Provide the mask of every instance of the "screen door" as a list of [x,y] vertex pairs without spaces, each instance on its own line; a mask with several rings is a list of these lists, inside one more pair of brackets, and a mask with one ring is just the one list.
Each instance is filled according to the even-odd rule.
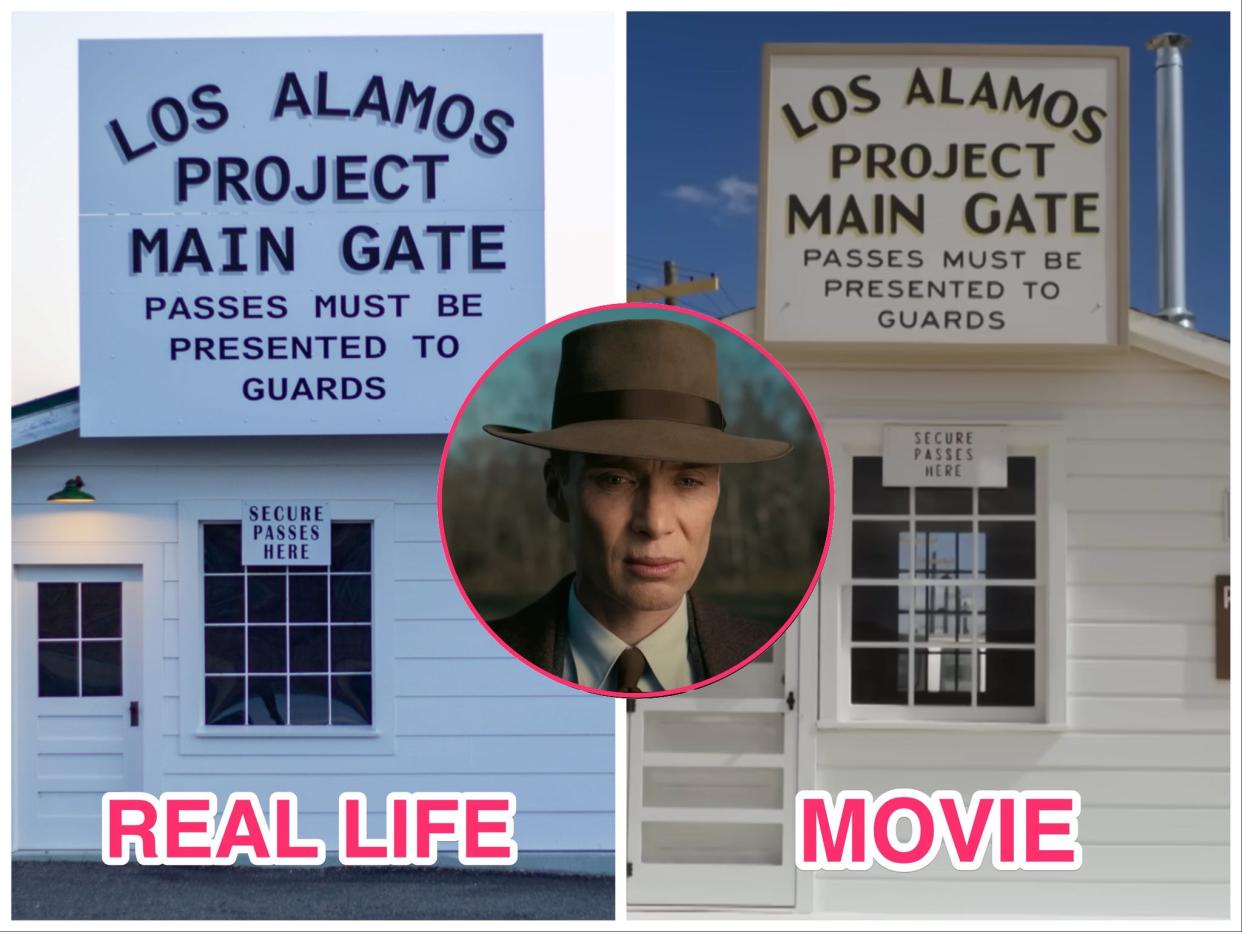
[[792,838],[796,764],[797,622],[774,647],[740,671],[715,684],[677,696],[635,700],[629,716],[629,903],[634,906],[793,907],[795,891]]

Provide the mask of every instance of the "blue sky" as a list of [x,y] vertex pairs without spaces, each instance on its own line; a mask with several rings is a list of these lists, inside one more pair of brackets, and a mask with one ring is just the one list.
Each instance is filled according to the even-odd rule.
[[629,284],[659,280],[661,259],[676,259],[684,275],[720,274],[723,292],[685,299],[684,305],[717,314],[754,306],[756,265],[755,186],[758,180],[758,138],[762,44],[769,42],[923,42],[1122,45],[1131,48],[1131,305],[1143,310],[1158,311],[1154,55],[1144,47],[1147,38],[1166,31],[1190,35],[1184,71],[1188,259],[1187,296],[1199,330],[1229,337],[1229,204],[1229,34],[1227,13],[1168,13],[1010,14],[891,13],[741,14],[631,14],[628,19],[628,218],[627,273]]
[[800,418],[802,410],[784,378],[754,348],[713,322],[657,310],[627,309],[575,317],[552,326],[537,334],[501,362],[477,391],[461,415],[452,455],[475,455],[473,451],[462,452],[463,442],[472,440],[496,451],[513,453],[514,445],[485,436],[482,425],[493,422],[530,429],[546,429],[549,425],[562,339],[570,331],[611,319],[675,319],[707,332],[716,342],[722,389],[726,394],[720,401],[730,415],[730,423],[738,430],[743,405],[741,385],[748,384],[767,418],[786,420],[785,428],[791,436],[811,427]]

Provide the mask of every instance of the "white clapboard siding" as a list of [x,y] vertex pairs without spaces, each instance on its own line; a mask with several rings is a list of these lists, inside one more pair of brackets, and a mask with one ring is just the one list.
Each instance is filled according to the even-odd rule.
[[[498,759],[512,772],[542,773],[551,769],[561,773],[613,773],[614,741],[612,735],[550,735],[530,736],[502,735],[480,736],[449,735],[445,736],[411,736],[402,742],[400,755],[371,757],[366,772],[373,774],[404,775],[421,772],[482,773],[496,772]],[[241,774],[283,774],[288,768],[280,758],[258,754],[221,755],[217,767]],[[347,774],[358,772],[356,763],[340,755],[316,755],[312,753],[299,757],[307,772],[322,774]],[[196,773],[199,762],[195,759],[175,757],[177,740],[167,737],[163,742],[163,749],[169,760],[167,773]]]
[[1067,450],[1066,470],[1069,476],[1179,476],[1185,478],[1228,478],[1228,437],[1215,440],[1102,440],[1071,437]]
[[[151,501],[173,502],[180,498],[221,499],[237,498],[241,489],[247,497],[283,501],[304,499],[333,494],[359,499],[388,500],[394,487],[385,485],[395,481],[402,495],[435,501],[436,476],[433,467],[407,464],[403,476],[401,467],[391,465],[283,466],[258,470],[252,465],[213,465],[208,472],[195,465],[152,467],[142,472],[143,482],[134,482],[134,474],[143,468],[136,465],[92,466],[84,477],[87,490],[108,507],[139,505]],[[56,474],[55,470],[40,466],[36,472],[14,477],[14,501],[42,501],[53,489],[49,488],[39,494],[46,482],[39,483],[39,477]],[[88,471],[84,464],[63,466],[71,473]],[[349,488],[341,488],[339,480],[342,472],[349,474]]]
[[1074,768],[1101,770],[1157,770],[1191,759],[1200,767],[1222,769],[1229,765],[1228,746],[1215,735],[1170,733],[1106,734],[1067,732],[987,732],[949,741],[943,732],[916,731],[890,732],[852,730],[831,732],[818,742],[817,757],[821,769],[865,761],[869,767],[906,768],[924,766],[943,768],[955,766],[973,769],[1007,763],[1011,768],[1063,770]]
[[180,694],[179,683],[179,659],[175,657],[166,657],[161,660],[160,682],[162,695],[175,697]]
[[1115,697],[1071,696],[1069,700],[1069,722],[1074,729],[1086,732],[1125,732],[1144,733],[1169,732],[1227,734],[1229,717],[1227,700],[1219,696],[1203,697]]
[[164,616],[162,620],[162,635],[163,657],[178,657],[180,652],[180,628],[178,619]]
[[1215,510],[1204,512],[1134,512],[1118,513],[1078,511],[1070,514],[1068,522],[1068,545],[1078,549],[1090,547],[1122,549],[1167,548],[1203,549],[1220,547],[1225,538],[1223,514]]
[[397,735],[515,735],[612,734],[612,702],[590,695],[567,695],[565,689],[545,695],[529,696],[524,702],[504,697],[469,697],[399,698],[397,705]]
[[897,787],[914,789],[929,794],[938,789],[957,790],[966,796],[981,790],[1076,790],[1081,794],[1084,817],[1095,807],[1126,806],[1148,806],[1159,808],[1175,800],[1181,804],[1191,800],[1196,806],[1223,807],[1228,805],[1228,772],[1214,768],[1190,769],[1181,761],[1166,767],[1141,770],[1104,768],[1090,769],[1077,767],[1055,768],[1040,767],[1012,768],[998,766],[973,768],[967,773],[954,764],[936,769],[913,765],[898,775],[890,768],[839,766],[821,772],[827,788],[865,790],[877,795]]
[[[499,656],[483,658],[463,658],[447,661],[440,659],[397,659],[394,664],[395,676],[403,685],[403,693],[410,697],[485,696],[521,697],[526,696],[565,696],[566,687],[519,662],[497,646],[496,652]],[[585,695],[582,701],[612,704],[609,699]]]
[[1130,880],[1108,883],[1104,888],[1067,880],[1063,873],[1013,875],[983,884],[975,884],[969,875],[955,882],[921,879],[919,874],[891,875],[862,882],[846,871],[819,876],[815,885],[815,907],[818,912],[854,917],[875,916],[881,903],[883,914],[923,918],[934,917],[1006,918],[1029,921],[1034,916],[1046,921],[1060,917],[1225,917],[1229,912],[1228,884],[1201,882],[1137,882]]
[[1152,436],[1151,427],[1153,420],[1159,422],[1165,430],[1163,438],[1166,442],[1185,440],[1227,441],[1229,433],[1229,418],[1227,409],[1223,410],[1219,404],[1160,404],[1103,406],[1093,402],[1092,406],[1074,407],[1066,412],[1065,419],[1067,427],[1073,436],[1091,438],[1095,440],[1143,440]]
[[1113,622],[1078,622],[1070,628],[1068,642],[1068,652],[1071,659],[1152,659],[1176,662],[1215,661],[1215,627],[1206,620],[1199,622],[1130,624]]
[[1043,371],[839,370],[798,371],[793,374],[821,417],[829,417],[852,401],[896,402],[908,407],[912,400],[927,400],[933,391],[935,400],[949,404],[969,406],[984,400],[993,405],[1006,402],[1032,410],[1047,409],[1051,406],[1098,405],[1108,407],[1123,405],[1173,404],[1204,405],[1218,404],[1223,393],[1217,378],[1187,369],[1178,371],[1102,373],[1094,370],[1057,372],[1053,377]]
[[1108,585],[1077,583],[1067,587],[1067,614],[1071,621],[1070,629],[1072,633],[1076,621],[1134,623],[1157,622],[1198,622],[1211,625],[1213,617],[1214,591],[1211,584],[1211,571],[1205,566],[1204,577],[1197,585],[1150,585],[1145,581],[1132,580],[1127,584],[1112,584]]
[[1220,547],[1195,550],[1098,548],[1069,548],[1067,563],[1067,581],[1071,584],[1121,585],[1138,578],[1148,585],[1195,585],[1216,574],[1228,572],[1228,548],[1222,543]]
[[391,582],[394,606],[404,618],[412,620],[422,619],[473,618],[456,585],[451,580],[441,579],[422,581],[397,579]]
[[1066,523],[1067,727],[1063,729],[932,730],[847,728],[817,734],[815,786],[826,790],[953,789],[1075,789],[1083,796],[1078,835],[1085,851],[1082,870],[1070,873],[955,872],[942,856],[924,870],[903,876],[880,869],[863,872],[822,872],[815,874],[813,912],[836,918],[895,914],[915,917],[1224,916],[1228,913],[1229,683],[1215,679],[1214,576],[1229,572],[1229,546],[1225,513],[1229,476],[1228,381],[1133,349],[1120,357],[1020,363],[1011,372],[981,364],[957,368],[838,366],[795,367],[794,373],[829,429],[834,416],[880,421],[908,418],[1020,420],[1025,417],[1062,425]]
[[1110,476],[1078,475],[1066,480],[1066,505],[1072,515],[1081,512],[1134,512],[1172,514],[1224,514],[1224,500],[1229,481],[1225,478],[1205,481],[1202,477],[1186,478],[1175,476]]
[[[157,783],[150,790],[297,792],[302,801],[302,833],[336,840],[335,799],[345,789],[364,791],[377,811],[391,791],[493,789],[518,794],[518,846],[531,850],[606,850],[614,847],[614,709],[612,701],[566,690],[513,659],[473,617],[454,584],[439,538],[435,499],[441,444],[437,438],[84,439],[68,434],[13,451],[14,544],[73,543],[86,561],[115,544],[157,544],[164,559],[155,579],[143,582],[159,587],[160,617],[146,620],[159,662],[144,669],[145,725],[158,733],[147,745],[158,759],[143,768]],[[244,742],[222,740],[216,753],[207,737],[187,753],[180,717],[183,703],[202,700],[181,695],[182,651],[203,633],[191,607],[180,605],[186,581],[180,579],[183,548],[197,549],[197,541],[179,541],[179,501],[219,500],[225,507],[251,499],[361,501],[387,503],[395,493],[402,499],[394,503],[385,560],[395,578],[382,580],[393,615],[383,659],[396,686],[391,742],[347,743],[351,739],[295,737]],[[96,769],[110,762],[93,760],[83,738],[91,722],[63,716],[38,721],[40,733],[57,740],[36,767],[57,768],[77,752]],[[80,474],[99,504],[71,511],[44,501],[67,477]],[[98,799],[85,793],[81,805],[98,807]]]
[[1178,806],[1159,808],[1136,806],[1119,806],[1110,808],[1096,807],[1079,823],[1079,839],[1083,846],[1137,844],[1148,844],[1153,837],[1158,837],[1165,845],[1227,845],[1229,841],[1230,820],[1228,807],[1212,807],[1189,808]]
[[399,541],[422,542],[432,542],[438,545],[440,540],[436,506],[432,504],[398,504],[395,510],[395,539]]
[[439,542],[419,542],[397,541],[393,546],[396,579],[405,582],[443,581],[452,579],[446,556]]
[[1215,661],[1191,661],[1175,658],[1158,660],[1070,660],[1068,667],[1068,691],[1073,696],[1193,696],[1228,697],[1228,682],[1215,679]]
[[[1082,866],[1076,871],[1050,872],[1017,872],[1033,884],[1039,884],[1041,876],[1081,884],[1101,883],[1110,884],[1120,881],[1135,881],[1156,883],[1211,882],[1226,884],[1229,878],[1229,853],[1227,844],[1209,845],[1112,845],[1096,844],[1084,852]],[[989,858],[976,871],[962,872],[955,870],[942,853],[917,873],[919,881],[959,884],[958,889],[966,896],[979,885],[1013,880],[1015,871],[995,869]],[[844,872],[860,883],[882,882],[894,874],[881,868],[868,871]]]
[[395,621],[391,655],[397,658],[496,658],[511,656],[474,618],[440,619],[399,619]]
[[[178,719],[179,711],[179,697],[160,697],[158,708],[158,719],[161,736],[174,736],[179,734],[180,728]],[[150,725],[151,719],[149,715],[147,720]],[[147,707],[151,705],[150,700]]]
[[[36,497],[39,504],[24,503],[15,498],[13,509],[13,541],[25,543],[172,543],[176,541],[176,510],[173,504],[149,504],[119,507],[97,505],[89,506],[58,506],[79,508],[71,521],[49,521],[49,509],[57,507],[46,502],[46,496],[61,489],[65,478],[48,482],[56,473],[46,473],[44,481],[39,487],[44,492]],[[15,462],[13,473],[15,478],[20,473]],[[93,492],[93,486],[88,484],[86,489]]]

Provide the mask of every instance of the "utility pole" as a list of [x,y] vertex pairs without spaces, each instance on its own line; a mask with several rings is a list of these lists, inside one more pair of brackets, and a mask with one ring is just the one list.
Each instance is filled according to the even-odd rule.
[[670,305],[676,305],[677,296],[719,290],[719,280],[713,272],[707,279],[696,280],[692,278],[686,281],[678,281],[677,263],[668,259],[663,263],[664,281],[663,286],[636,289],[627,292],[627,302],[648,302],[653,301]]

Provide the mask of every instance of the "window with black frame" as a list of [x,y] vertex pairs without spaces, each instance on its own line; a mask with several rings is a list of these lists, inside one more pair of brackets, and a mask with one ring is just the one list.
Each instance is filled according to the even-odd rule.
[[118,582],[39,582],[37,590],[38,697],[122,696],[122,585]]
[[862,456],[853,459],[852,556],[849,625],[850,699],[854,705],[925,707],[943,706],[1033,708],[1036,702],[1037,614],[1038,593],[1036,459],[1027,455],[1008,457],[1008,485],[1003,488],[913,488],[882,485],[882,457]]
[[248,726],[369,725],[372,721],[372,525],[365,522],[332,522],[330,566],[244,566],[241,562],[241,526],[239,522],[203,524],[203,583],[205,724],[211,726]]

